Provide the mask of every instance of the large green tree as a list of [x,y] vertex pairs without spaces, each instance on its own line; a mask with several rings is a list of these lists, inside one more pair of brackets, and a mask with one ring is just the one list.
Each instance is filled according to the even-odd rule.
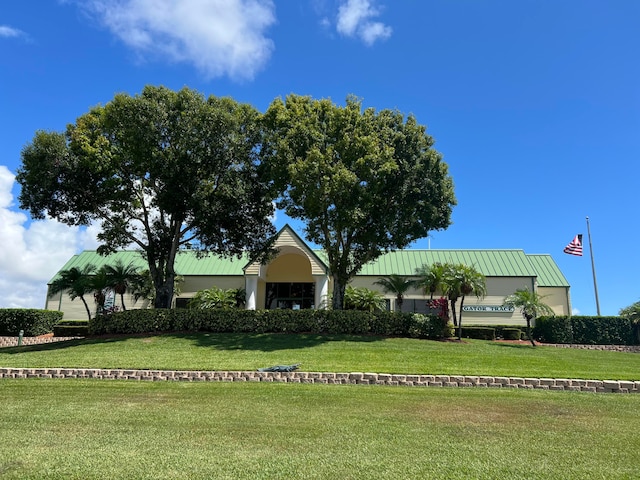
[[364,265],[387,251],[404,248],[415,240],[426,237],[430,231],[449,227],[452,208],[455,203],[453,184],[441,155],[432,148],[434,141],[414,118],[392,110],[363,109],[360,101],[353,97],[347,98],[345,106],[337,106],[327,99],[317,100],[305,96],[290,95],[284,101],[276,98],[265,114],[267,129],[270,133],[264,149],[269,151],[268,162],[275,185],[283,194],[278,205],[288,216],[304,221],[306,239],[319,245],[325,250],[333,283],[332,308],[342,309],[346,284]]
[[267,183],[259,173],[263,131],[259,113],[252,107],[227,98],[207,97],[187,88],[176,92],[163,87],[146,86],[140,95],[117,94],[107,105],[95,107],[68,126],[65,133],[39,131],[22,152],[22,164],[16,177],[21,186],[20,205],[38,219],[48,215],[70,225],[86,225],[97,220],[102,223],[99,252],[104,254],[132,245],[140,250],[147,262],[155,290],[155,308],[167,308],[171,305],[175,277],[174,262],[180,248],[187,246],[224,255],[239,255],[244,251],[257,252],[263,250],[274,229],[270,221],[273,207]]

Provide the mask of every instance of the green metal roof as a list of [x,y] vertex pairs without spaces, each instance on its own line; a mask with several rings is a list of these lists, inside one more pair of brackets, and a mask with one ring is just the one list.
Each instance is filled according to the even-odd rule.
[[[521,250],[400,250],[386,253],[374,261],[364,266],[359,275],[370,276],[387,276],[393,274],[408,276],[414,276],[417,268],[437,262],[444,263],[460,263],[472,266],[484,275],[490,277],[538,277],[538,286],[570,286],[550,255],[527,255]],[[243,268],[250,260],[247,254],[240,258],[224,258],[214,255],[198,256],[196,251],[182,251],[177,256],[175,270],[179,275],[219,275],[244,276]],[[72,257],[60,270],[65,270],[74,267],[81,268],[90,263],[99,268],[107,264],[112,264],[119,260],[125,265],[132,263],[144,270],[148,266],[138,251],[121,251],[105,257],[100,255],[95,251],[85,251]],[[326,255],[321,249],[312,251],[326,264]]]
[[409,249],[389,252],[370,263],[365,265],[359,275],[384,276],[395,274],[409,276],[415,275],[417,269],[423,265],[430,265],[434,263],[459,263],[472,266],[486,276],[510,276],[527,277],[536,276],[536,272],[523,250],[413,250]]
[[[180,251],[176,257],[175,270],[179,275],[243,275],[243,267],[249,260],[248,256],[244,255],[240,258],[225,258],[214,255],[198,256],[195,251]],[[125,265],[132,264],[142,269],[148,269],[147,263],[138,251],[120,251],[107,256],[101,256],[94,250],[86,250],[72,257],[60,270],[66,270],[74,267],[81,268],[89,264],[95,265],[98,269],[107,264],[113,265],[116,261],[120,261]],[[56,278],[57,274],[48,282],[50,283]]]
[[553,287],[558,286],[569,287],[569,284],[566,278],[562,273],[553,259],[550,254],[528,254],[527,257],[538,274],[538,286],[545,287]]

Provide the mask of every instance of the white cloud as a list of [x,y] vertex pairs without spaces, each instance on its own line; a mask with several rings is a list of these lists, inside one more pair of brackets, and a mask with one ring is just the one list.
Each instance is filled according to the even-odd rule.
[[35,221],[27,224],[28,219],[25,214],[15,210],[12,189],[14,185],[14,176],[6,166],[0,165],[0,246],[0,308],[15,308],[19,307],[44,308],[47,281],[75,254],[82,250],[96,248],[97,227],[92,226],[86,229],[70,227],[53,220]]
[[140,56],[192,64],[208,78],[227,76],[236,79],[252,79],[258,71],[262,69],[270,57],[274,47],[272,40],[265,36],[266,30],[275,23],[275,7],[272,0],[93,0],[77,3],[92,14],[97,15],[101,22]]
[[392,31],[391,27],[387,26],[380,22],[375,22],[370,19],[379,16],[379,12],[375,7],[370,0],[347,0],[339,6],[337,22],[337,31],[341,34],[350,37],[355,37],[359,38],[366,44],[370,46],[378,40],[382,40],[390,37]]
[[25,35],[25,33],[20,30],[4,25],[0,25],[0,37],[20,37]]

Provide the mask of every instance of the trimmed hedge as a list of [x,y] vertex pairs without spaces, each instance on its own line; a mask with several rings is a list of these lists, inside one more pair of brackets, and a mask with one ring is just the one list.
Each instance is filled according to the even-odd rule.
[[88,324],[88,320],[63,320],[54,326],[53,329],[54,336],[58,337],[62,337],[85,336],[89,334]]
[[536,340],[546,343],[601,345],[634,345],[639,343],[631,321],[622,317],[562,316],[556,317],[541,317],[536,320],[536,324],[533,330],[533,335]]
[[17,336],[22,329],[25,336],[36,336],[51,333],[55,324],[61,320],[64,312],[34,309],[0,309],[0,335]]
[[526,337],[526,333],[522,327],[513,325],[472,325],[475,327],[484,327],[491,328],[495,330],[495,335],[496,339],[500,338],[506,340],[520,340]]
[[450,336],[450,327],[438,317],[396,312],[369,312],[350,310],[265,310],[213,309],[209,310],[191,309],[159,310],[129,310],[93,318],[89,323],[89,334],[103,334],[156,333],[174,331],[204,331],[218,333],[308,333],[401,336],[436,339]]
[[467,326],[469,327],[462,326],[462,337],[467,338],[485,340],[496,340],[496,332],[495,328],[491,327],[473,326]]
[[[500,335],[504,340],[518,340],[522,339],[523,335],[523,331],[521,329],[513,327],[505,327],[500,330]],[[496,332],[498,335],[498,331],[496,328]]]

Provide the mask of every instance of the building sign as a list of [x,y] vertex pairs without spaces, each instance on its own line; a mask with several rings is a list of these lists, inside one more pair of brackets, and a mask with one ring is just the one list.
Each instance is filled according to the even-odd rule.
[[515,311],[514,307],[505,306],[497,305],[472,305],[470,306],[466,305],[461,309],[465,312],[477,312],[500,313],[510,313]]

